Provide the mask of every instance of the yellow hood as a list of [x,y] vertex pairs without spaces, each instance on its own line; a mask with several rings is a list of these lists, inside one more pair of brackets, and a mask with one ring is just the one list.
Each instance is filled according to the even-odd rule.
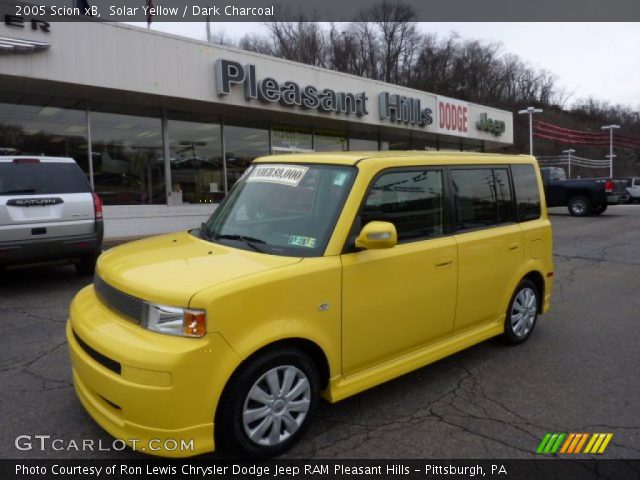
[[96,272],[107,283],[124,292],[139,298],[167,305],[186,307],[194,294],[203,289],[240,277],[299,262],[302,258],[270,255],[247,251],[209,242],[185,232],[178,232],[127,243],[107,251],[99,257]]

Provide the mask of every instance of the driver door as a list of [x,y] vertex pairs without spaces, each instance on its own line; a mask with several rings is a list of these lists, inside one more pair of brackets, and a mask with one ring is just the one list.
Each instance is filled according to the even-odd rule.
[[356,223],[360,227],[373,220],[393,222],[398,234],[398,243],[394,248],[375,250],[351,251],[342,255],[343,277],[343,376],[348,376],[417,349],[451,335],[453,331],[457,290],[457,248],[455,238],[445,235],[446,208],[443,170],[420,168],[387,170],[378,176],[370,188]]

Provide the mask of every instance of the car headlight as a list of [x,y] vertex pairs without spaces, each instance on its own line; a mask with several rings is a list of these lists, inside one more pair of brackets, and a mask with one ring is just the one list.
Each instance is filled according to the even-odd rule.
[[160,333],[179,336],[196,337],[203,337],[206,333],[206,312],[202,310],[186,309],[156,304],[147,303],[146,305],[144,326],[148,329]]

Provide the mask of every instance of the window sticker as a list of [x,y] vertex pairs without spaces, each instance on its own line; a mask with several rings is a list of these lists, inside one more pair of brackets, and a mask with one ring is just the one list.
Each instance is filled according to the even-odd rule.
[[288,242],[289,245],[298,246],[309,248],[313,248],[316,246],[317,242],[316,238],[295,235],[291,235]]
[[305,175],[308,169],[306,166],[282,165],[257,165],[251,172],[246,181],[249,182],[257,182],[276,183],[296,187]]
[[339,172],[336,176],[333,182],[334,187],[335,186],[343,186],[345,181],[347,177],[347,173],[343,172]]

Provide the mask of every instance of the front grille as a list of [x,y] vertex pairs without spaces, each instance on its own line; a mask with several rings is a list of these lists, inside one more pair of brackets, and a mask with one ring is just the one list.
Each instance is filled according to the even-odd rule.
[[94,276],[94,288],[97,295],[103,303],[125,316],[139,324],[141,324],[143,320],[144,308],[145,304],[143,300],[120,291],[105,282],[97,275]]
[[121,364],[118,362],[102,354],[91,347],[87,344],[79,337],[75,331],[73,331],[74,337],[77,342],[84,351],[88,355],[97,362],[106,368],[120,375],[121,373]]

